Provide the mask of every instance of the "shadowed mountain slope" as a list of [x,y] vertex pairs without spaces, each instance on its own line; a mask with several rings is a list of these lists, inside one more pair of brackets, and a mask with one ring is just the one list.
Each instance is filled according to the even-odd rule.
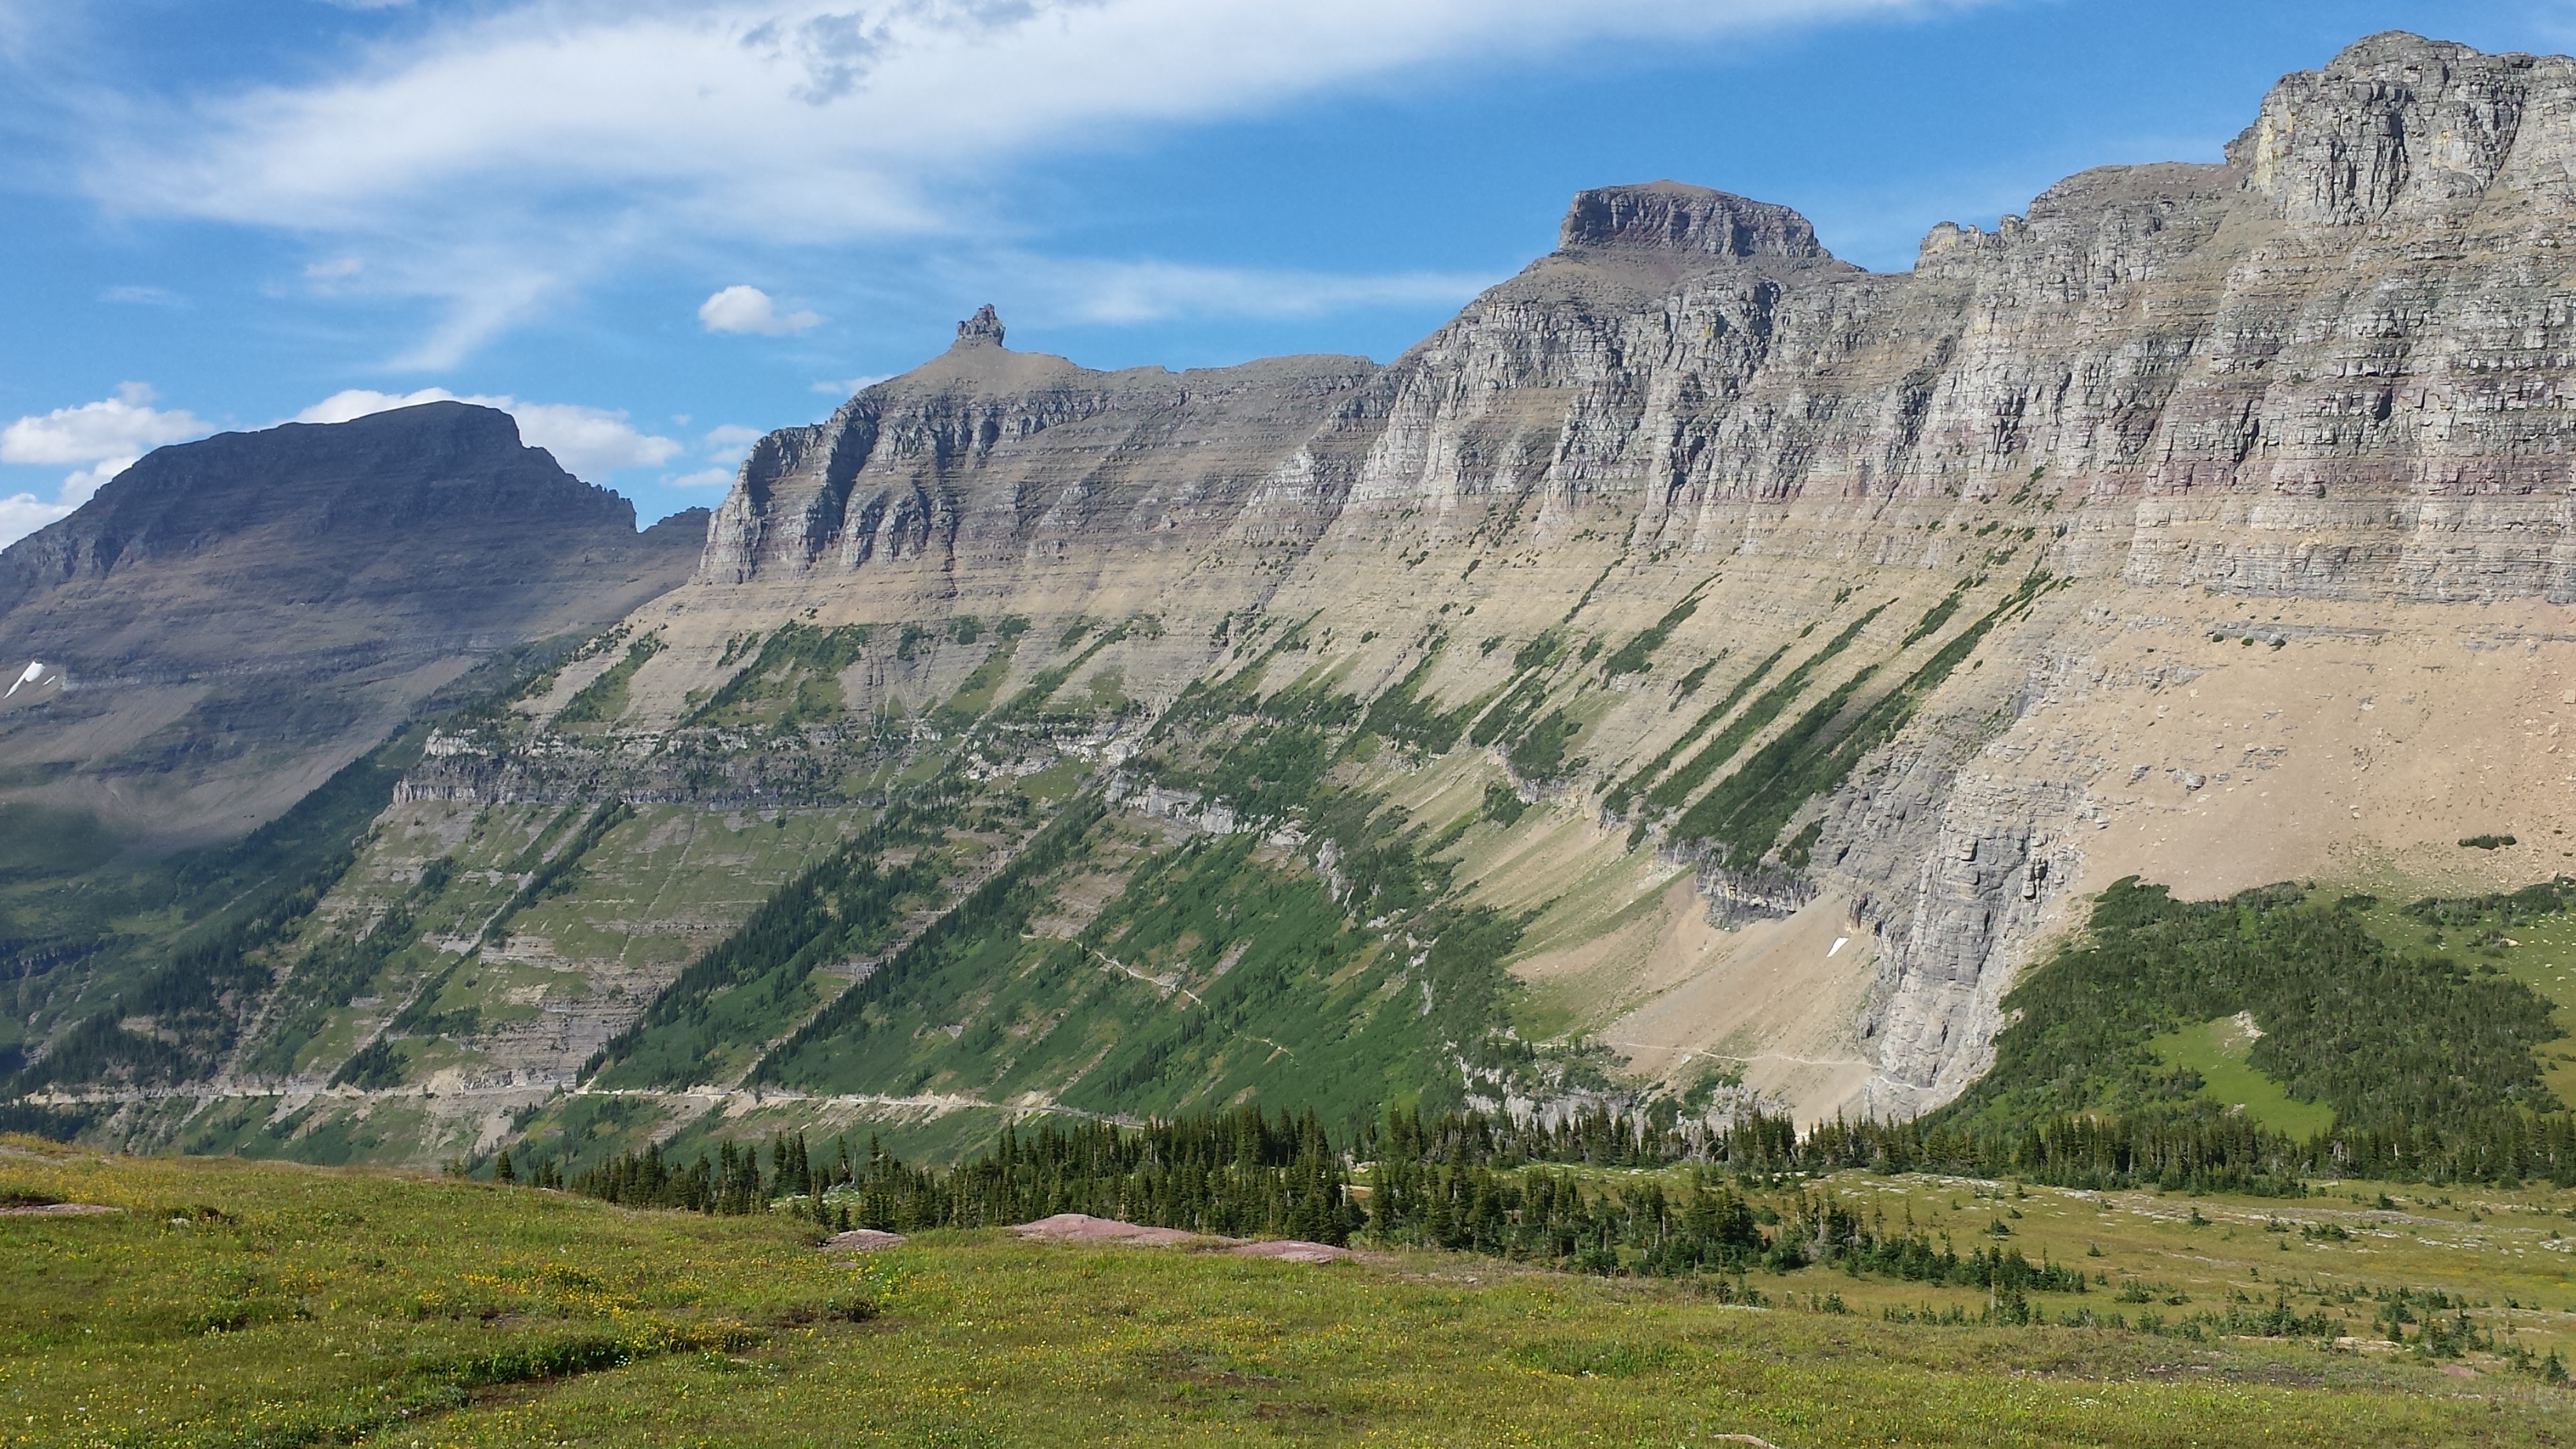
[[0,665],[17,681],[33,663],[45,668],[0,714],[0,780],[11,797],[100,813],[116,831],[171,842],[237,832],[271,816],[389,732],[431,691],[495,649],[612,619],[678,583],[696,558],[704,514],[680,515],[639,536],[628,501],[565,473],[545,451],[523,446],[508,414],[458,402],[438,402],[329,425],[289,425],[158,449],[119,475],[76,513],[0,552]]

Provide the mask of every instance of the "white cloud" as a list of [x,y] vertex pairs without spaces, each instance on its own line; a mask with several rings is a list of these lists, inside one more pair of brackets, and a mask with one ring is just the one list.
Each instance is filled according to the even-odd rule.
[[150,406],[155,394],[147,384],[121,383],[116,397],[19,418],[0,430],[0,463],[41,464],[94,464],[112,458],[130,459],[163,444],[203,435],[208,426],[185,410],[161,410]]
[[766,435],[765,430],[736,424],[724,424],[708,430],[701,439],[702,455],[715,465],[661,479],[664,486],[683,488],[730,487],[741,464],[753,445]]
[[0,498],[0,547],[5,547],[72,513],[77,505],[57,502],[48,504],[30,493],[21,493]]
[[519,420],[524,439],[551,452],[569,469],[577,473],[602,473],[624,468],[660,466],[684,451],[676,440],[639,431],[626,420],[626,413],[570,404],[519,403],[506,408]]
[[112,398],[18,418],[0,430],[0,464],[79,465],[63,478],[51,503],[27,492],[0,498],[0,546],[73,512],[102,486],[152,448],[205,435],[210,426],[185,410],[165,410],[151,406],[155,394],[148,385],[128,381]]
[[571,404],[522,402],[504,395],[460,395],[435,387],[402,394],[349,388],[298,413],[292,421],[312,423],[341,422],[387,410],[434,401],[456,400],[495,408],[513,414],[525,443],[546,449],[567,470],[590,479],[625,468],[660,466],[685,451],[684,445],[671,438],[642,432],[630,423],[625,412]]
[[89,467],[65,475],[58,496],[58,504],[69,510],[87,502],[99,488],[139,460],[139,455],[126,455],[101,460]]
[[[518,0],[452,9],[367,51],[346,71],[307,83],[260,86],[155,115],[97,146],[86,171],[99,202],[119,211],[219,219],[300,234],[365,257],[373,289],[444,300],[448,316],[405,362],[443,367],[637,249],[672,255],[745,241],[794,245],[979,227],[970,179],[1035,154],[1116,143],[1135,132],[1257,113],[1303,96],[1445,66],[1540,64],[1587,43],[1679,41],[1961,6],[1986,0],[1113,0],[899,0],[858,9],[846,0]],[[730,288],[709,300],[708,326],[787,331],[811,322]]]
[[1538,58],[1585,40],[1686,39],[1923,8],[1920,0],[1418,0],[917,0],[867,11],[838,0],[674,0],[611,6],[591,0],[528,0],[503,8],[476,7],[354,76],[239,95],[213,104],[197,137],[176,151],[142,147],[137,170],[100,189],[168,210],[298,226],[331,226],[374,217],[380,204],[465,185],[499,199],[629,181],[738,233],[801,230],[835,235],[922,222],[935,210],[921,184],[961,160],[1099,138],[1102,128],[1236,115],[1321,88],[1460,57]]
[[165,288],[143,285],[119,285],[107,288],[100,295],[102,301],[113,303],[172,306],[183,305],[183,299]]
[[445,265],[440,257],[415,254],[379,290],[439,297],[447,303],[446,315],[415,347],[389,360],[394,367],[434,370],[455,366],[491,337],[538,314],[563,284],[556,274],[484,255],[474,265]]
[[312,424],[334,424],[399,408],[437,401],[462,400],[492,405],[495,400],[483,397],[463,399],[444,388],[427,388],[404,394],[394,394],[368,389],[349,389],[336,393],[298,413],[288,421]]
[[734,285],[723,288],[705,299],[696,314],[708,332],[779,335],[805,330],[819,323],[823,318],[808,309],[780,314],[772,298],[760,289],[747,285]]
[[[212,428],[186,410],[155,409],[151,387],[127,382],[113,398],[19,418],[0,430],[0,464],[83,465],[65,476],[54,501],[27,492],[0,497],[0,547],[71,513],[153,446],[205,436]],[[461,395],[436,386],[400,394],[362,388],[343,390],[299,412],[289,422],[338,423],[400,407],[454,399],[507,411],[516,418],[524,442],[547,449],[568,471],[591,479],[626,468],[659,467],[690,451],[681,441],[637,430],[623,412],[572,404],[525,402],[503,395]],[[730,425],[709,431],[702,446],[709,458],[738,460],[760,432]],[[723,468],[721,481],[730,482],[731,471]]]

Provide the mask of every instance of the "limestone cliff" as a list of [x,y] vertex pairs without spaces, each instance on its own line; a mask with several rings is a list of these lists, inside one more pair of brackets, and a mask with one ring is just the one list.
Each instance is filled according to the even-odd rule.
[[[1380,688],[1414,666],[1443,606],[1476,614],[1454,632],[1528,639],[1604,577],[1581,622],[1614,639],[1651,621],[1706,576],[1718,581],[1653,677],[1680,677],[1698,657],[1759,658],[1825,617],[1838,587],[1910,599],[1869,626],[1884,647],[1964,576],[2040,570],[2075,582],[1999,632],[1827,801],[1802,899],[1843,899],[1877,941],[1876,984],[1851,1009],[1872,1083],[1852,1100],[1904,1108],[1944,1099],[1980,1066],[2009,970],[2067,889],[2167,855],[2118,849],[2097,830],[2138,743],[2053,734],[2049,716],[2122,680],[2146,692],[2203,668],[2288,665],[2235,647],[2250,623],[2319,657],[2491,630],[2540,642],[2571,593],[2568,224],[2576,218],[2576,65],[2385,34],[2278,85],[2223,164],[2117,167],[2070,177],[1993,231],[1937,226],[1910,274],[1871,274],[1833,260],[1795,212],[1672,182],[1581,193],[1546,256],[1384,369],[1292,359],[1204,375],[1100,374],[1001,350],[998,325],[965,328],[951,354],[759,449],[720,512],[683,611],[811,605],[855,619],[963,609],[1160,614],[1168,639],[1129,670],[1169,694],[1215,658],[1225,619],[1248,610],[1332,621]],[[1597,809],[1621,762],[1652,755],[1690,720],[1662,690],[1637,690],[1587,728],[1594,773],[1561,799]],[[2408,801],[2443,822],[2285,840],[2210,884],[2323,865],[2338,849],[2405,849],[2485,807]],[[1430,676],[1442,699],[1466,700],[1502,676],[1501,657],[1449,651]],[[2541,655],[2479,684],[2519,696]],[[2256,831],[2295,835],[2266,808],[2234,813]],[[1742,874],[1712,869],[1703,885],[1723,898]],[[2153,638],[2173,664],[2133,671]]]

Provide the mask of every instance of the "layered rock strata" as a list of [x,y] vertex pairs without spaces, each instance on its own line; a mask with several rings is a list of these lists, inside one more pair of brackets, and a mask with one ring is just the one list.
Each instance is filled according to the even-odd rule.
[[[2062,585],[1986,643],[1826,800],[1811,865],[1772,890],[1742,861],[1703,877],[1712,901],[1847,899],[1877,946],[1876,984],[1850,1008],[1874,1080],[1855,1104],[1896,1111],[1947,1099],[1985,1060],[2004,984],[2068,892],[2158,857],[2158,845],[2105,836],[2135,754],[2156,781],[2198,778],[2131,719],[2179,671],[2289,665],[2268,645],[2300,643],[2313,670],[2475,667],[2460,700],[2474,731],[2520,721],[2568,633],[2554,609],[2576,597],[2568,513],[2576,440],[2567,236],[2576,217],[2576,65],[2388,34],[2277,85],[2222,163],[2113,167],[2068,178],[1992,231],[1942,224],[1907,274],[1872,274],[1834,260],[1790,210],[1670,182],[1581,193],[1559,246],[1384,369],[1345,359],[1288,359],[1202,374],[1099,373],[1007,350],[987,314],[938,362],[858,396],[825,424],[764,441],[711,526],[705,559],[669,627],[710,645],[749,617],[917,618],[964,611],[1158,618],[1161,638],[1123,646],[1126,675],[1167,700],[1251,617],[1324,621],[1354,658],[1353,687],[1383,689],[1441,649],[1435,638],[1524,640],[1565,620],[1615,643],[1703,586],[1709,590],[1647,682],[1674,680],[1696,660],[1755,660],[1836,613],[1837,590],[1900,599],[1852,648],[1881,650],[1963,577],[2044,572]],[[2412,818],[2298,837],[2279,802],[2233,815],[2280,844],[2204,874],[2213,888],[2374,849],[2404,854],[2486,805],[2415,800]],[[1592,769],[1554,797],[1585,808],[1690,720],[1665,686],[1617,695],[1584,736]],[[1453,703],[1497,686],[1510,652],[1450,647],[1431,665],[1428,688]],[[684,647],[657,663],[668,699],[712,676]],[[2112,728],[2079,741],[2051,734],[2051,715],[2109,708]],[[854,683],[934,699],[943,681],[877,670]],[[2281,697],[2262,720],[2313,714],[2321,701]]]
[[[953,765],[979,785],[1048,772],[1109,782],[1152,834],[1249,830],[1344,893],[1343,863],[1291,821],[1138,769],[1132,754],[1184,690],[1258,666],[1263,692],[1342,698],[1378,732],[1334,765],[1447,845],[1466,896],[1531,922],[1513,964],[1540,1019],[1675,1087],[1731,1066],[1747,1094],[1800,1112],[1910,1113],[1952,1099],[1988,1062],[2007,987],[2081,894],[2135,872],[2202,896],[2285,878],[2512,887],[2576,861],[2576,795],[2554,757],[2576,709],[2568,516],[2576,462],[2568,236],[2576,233],[2576,64],[2381,35],[2277,86],[2220,162],[2108,168],[2068,178],[1992,229],[1935,226],[1908,273],[1874,274],[1834,259],[1792,210],[1669,181],[1583,192],[1551,251],[1394,361],[1302,356],[1192,372],[1097,371],[1014,349],[988,307],[933,361],[757,446],[711,520],[690,581],[633,612],[503,730],[436,740],[401,797],[430,835],[517,801],[526,827],[608,794],[656,808],[653,901],[688,896],[688,832],[712,821],[772,879],[791,863],[744,840],[773,805],[863,814],[871,791],[960,737],[978,744]],[[584,1002],[587,1042],[680,969],[548,955],[533,924],[511,949],[619,994]],[[1120,887],[1099,862],[1047,909],[1078,923]],[[522,1081],[562,1081],[573,1065],[528,1049],[509,1062]],[[2463,852],[2455,839],[2506,833],[2515,848]]]

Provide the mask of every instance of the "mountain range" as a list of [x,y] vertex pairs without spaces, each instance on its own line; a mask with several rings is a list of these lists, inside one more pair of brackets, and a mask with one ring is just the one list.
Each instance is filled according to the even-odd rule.
[[[352,1160],[472,1159],[505,1143],[586,1161],[680,1133],[865,1125],[939,1151],[1029,1112],[1135,1118],[1248,1101],[1358,1113],[1395,1101],[1549,1114],[1601,1103],[1895,1118],[1943,1108],[1994,1067],[2013,984],[2083,932],[2091,899],[2132,876],[2202,900],[2287,881],[2353,897],[2506,892],[2569,871],[2572,773],[2553,759],[2575,713],[2576,489],[2576,63],[2380,34],[2277,84],[2220,163],[2107,167],[2065,179],[1991,231],[1941,224],[1903,274],[1839,262],[1791,209],[1669,180],[1579,193],[1550,251],[1394,360],[1296,356],[1215,369],[1098,371],[1013,348],[988,307],[937,357],[755,447],[719,508],[635,533],[631,508],[520,446],[506,416],[455,403],[161,449],[0,560],[0,666],[28,687],[0,707],[16,1109],[104,1142]],[[2570,1004],[2554,963],[2496,949],[2543,1000]],[[2576,1096],[2576,1062],[2546,1057],[2543,1081]]]

